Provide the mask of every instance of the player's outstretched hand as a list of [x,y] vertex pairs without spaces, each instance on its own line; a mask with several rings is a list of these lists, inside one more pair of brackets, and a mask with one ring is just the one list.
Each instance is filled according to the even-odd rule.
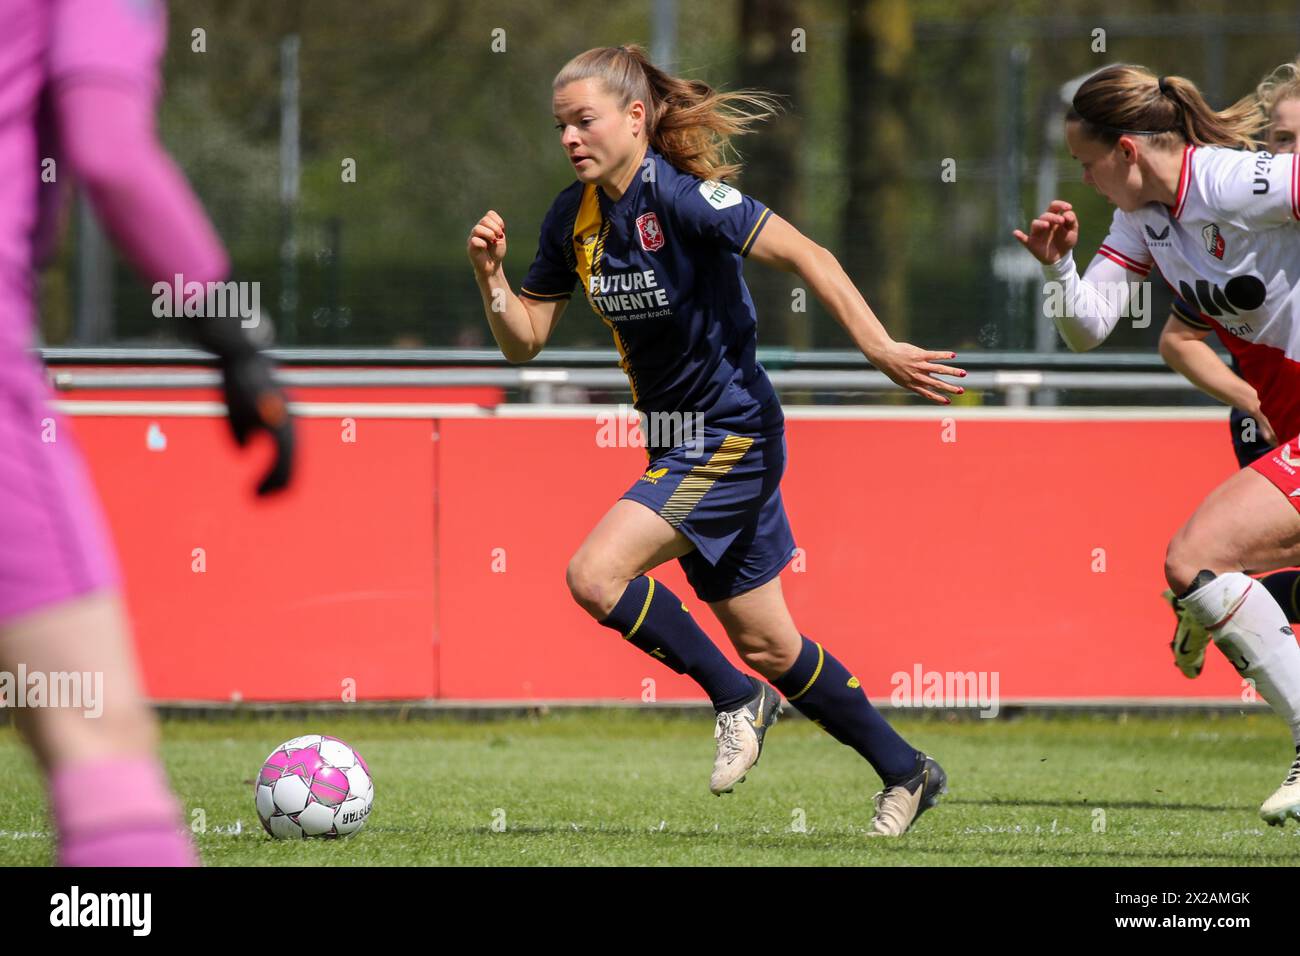
[[1012,234],[1037,259],[1044,264],[1051,264],[1069,253],[1078,241],[1079,223],[1070,203],[1055,199],[1042,214],[1031,222],[1028,236],[1020,230],[1014,230]]
[[474,226],[469,237],[467,250],[470,260],[478,274],[484,277],[489,277],[495,275],[506,254],[505,224],[501,216],[490,209]]
[[956,358],[956,353],[948,351],[930,351],[904,342],[891,342],[881,353],[868,356],[872,364],[898,385],[932,401],[942,404],[951,404],[951,400],[939,393],[963,394],[964,388],[935,377],[941,375],[964,377],[967,372],[960,368],[939,363],[935,360],[946,360]]
[[256,489],[259,495],[267,495],[285,488],[291,479],[294,454],[294,428],[285,397],[275,380],[271,363],[263,352],[255,351],[223,359],[220,364],[223,377],[223,390],[231,430],[237,443],[243,448],[255,431],[266,431],[275,444],[275,459]]

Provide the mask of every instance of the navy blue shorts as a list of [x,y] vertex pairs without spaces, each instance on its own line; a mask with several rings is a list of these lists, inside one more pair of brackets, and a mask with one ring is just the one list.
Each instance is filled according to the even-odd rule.
[[794,556],[795,543],[779,490],[786,459],[784,430],[762,435],[741,435],[705,428],[702,443],[676,446],[653,460],[646,471],[622,497],[648,506],[694,543],[696,549],[678,560],[698,598],[706,603],[722,600],[754,589],[776,577]]

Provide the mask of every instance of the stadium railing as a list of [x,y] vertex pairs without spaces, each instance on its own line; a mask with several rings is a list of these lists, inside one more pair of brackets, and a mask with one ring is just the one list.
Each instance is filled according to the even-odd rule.
[[[554,349],[523,366],[509,364],[493,349],[395,349],[319,348],[270,350],[287,385],[303,387],[406,387],[489,386],[520,390],[532,404],[563,404],[566,396],[561,387],[617,391],[626,387],[626,378],[606,350]],[[1037,392],[1054,405],[1054,393],[1063,390],[1097,393],[1129,392],[1123,404],[1134,404],[1133,393],[1155,397],[1195,391],[1184,378],[1168,370],[1156,353],[1087,353],[982,352],[962,354],[956,362],[970,373],[961,382],[966,389],[1001,393],[1008,407],[1030,407]],[[217,385],[217,373],[193,368],[211,363],[207,353],[185,348],[49,348],[40,350],[58,391],[197,388]],[[777,388],[786,391],[883,393],[897,388],[883,374],[872,369],[858,353],[848,350],[797,351],[760,349],[759,356]]]

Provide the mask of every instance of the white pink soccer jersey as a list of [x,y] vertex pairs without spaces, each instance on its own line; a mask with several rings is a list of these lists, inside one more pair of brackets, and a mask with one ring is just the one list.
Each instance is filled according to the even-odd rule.
[[1300,227],[1300,156],[1187,145],[1184,151],[1175,206],[1151,203],[1132,213],[1116,209],[1109,234],[1079,283],[1071,256],[1043,269],[1049,279],[1065,280],[1075,315],[1058,320],[1063,335],[1073,348],[1087,348],[1100,342],[1119,319],[1116,296],[1100,295],[1099,288],[1149,276],[1153,265],[1195,315],[1181,309],[1179,314],[1216,331],[1237,360],[1242,374],[1260,393],[1262,409],[1281,437],[1300,434]]

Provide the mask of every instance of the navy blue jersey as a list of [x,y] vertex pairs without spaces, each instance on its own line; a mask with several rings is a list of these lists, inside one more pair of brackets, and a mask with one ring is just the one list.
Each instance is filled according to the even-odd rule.
[[742,275],[742,261],[771,214],[763,204],[722,183],[701,180],[677,170],[651,146],[644,161],[624,195],[615,203],[598,185],[576,182],[560,193],[543,221],[537,255],[522,284],[520,294],[543,301],[570,297],[575,281],[580,282],[592,307],[612,332],[637,410],[643,413],[695,413],[705,427],[758,435],[780,427],[784,419],[772,384],[756,357],[756,310]]

